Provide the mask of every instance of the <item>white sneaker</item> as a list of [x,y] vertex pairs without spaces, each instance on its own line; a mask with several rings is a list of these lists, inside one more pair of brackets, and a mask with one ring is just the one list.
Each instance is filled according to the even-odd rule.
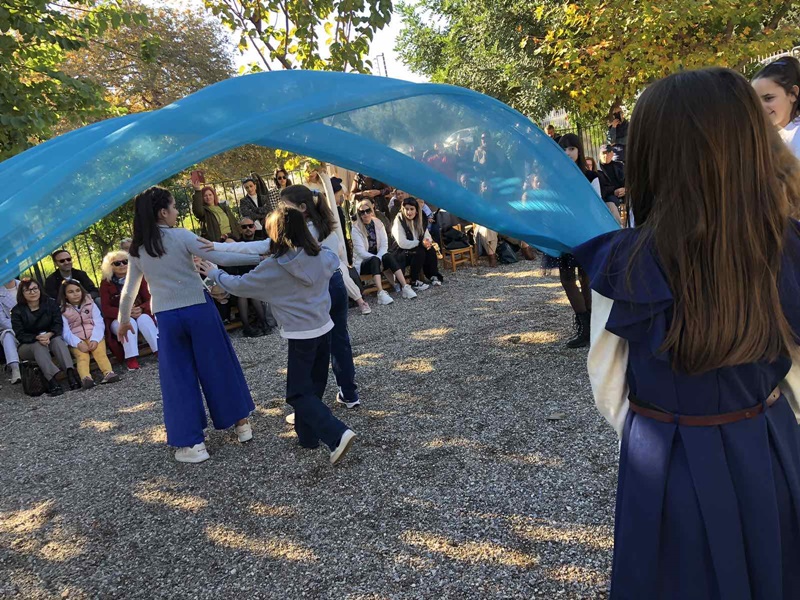
[[377,295],[377,300],[379,305],[387,305],[393,303],[393,300],[385,290],[380,290]]
[[359,307],[360,313],[363,315],[367,315],[371,313],[372,312],[370,306],[365,302],[363,302]]
[[191,447],[183,447],[176,449],[175,456],[176,461],[184,463],[200,463],[210,458],[204,443],[202,442]]
[[435,287],[437,286],[441,286],[442,284],[438,277],[434,276],[432,277],[431,278],[431,285]]
[[417,295],[410,285],[406,284],[402,289],[402,297],[406,299],[412,299],[417,297]]
[[244,443],[251,440],[253,436],[252,429],[250,423],[246,423],[241,426],[235,426],[234,430],[237,436],[240,443]]
[[294,425],[295,423],[295,413],[293,412],[284,417],[287,424]]
[[419,280],[415,282],[414,281],[413,288],[415,291],[423,291],[429,289],[430,286]]
[[349,409],[356,408],[354,407],[360,406],[360,402],[359,398],[354,401],[350,402],[345,399],[341,391],[337,393],[336,402],[344,405]]
[[337,447],[331,452],[330,459],[331,465],[335,465],[343,458],[350,448],[352,442],[356,435],[352,430],[348,429],[343,434]]

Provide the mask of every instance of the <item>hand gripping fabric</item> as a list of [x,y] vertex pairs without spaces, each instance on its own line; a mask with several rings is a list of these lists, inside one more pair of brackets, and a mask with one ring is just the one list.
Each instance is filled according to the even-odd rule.
[[559,147],[524,116],[490,97],[462,88],[432,84],[419,84],[365,75],[304,71],[286,71],[250,75],[222,81],[161,109],[107,120],[64,134],[0,163],[0,283],[13,277],[141,191],[208,157],[247,144],[281,148],[362,172],[458,215],[556,255],[618,226],[580,172]]

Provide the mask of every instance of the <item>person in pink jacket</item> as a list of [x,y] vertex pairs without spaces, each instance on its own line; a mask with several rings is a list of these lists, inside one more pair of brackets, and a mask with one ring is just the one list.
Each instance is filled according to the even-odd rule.
[[91,297],[77,280],[67,279],[62,282],[59,290],[58,299],[62,315],[63,327],[62,337],[71,350],[83,389],[89,389],[95,385],[90,372],[90,358],[94,358],[104,376],[100,383],[104,384],[119,381],[119,377],[113,370],[107,355],[106,345],[104,339],[104,323],[99,309]]

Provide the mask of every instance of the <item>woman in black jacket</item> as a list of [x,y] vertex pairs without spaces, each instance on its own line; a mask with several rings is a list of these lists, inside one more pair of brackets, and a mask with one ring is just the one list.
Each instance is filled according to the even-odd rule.
[[51,354],[66,372],[70,389],[80,389],[81,383],[75,371],[70,351],[61,336],[63,329],[62,315],[56,301],[42,294],[38,283],[30,279],[23,279],[18,287],[17,304],[11,311],[12,326],[15,336],[20,343],[19,355],[22,360],[35,360],[47,380],[49,395],[54,396],[62,394],[63,390],[55,378],[60,369],[52,362]]

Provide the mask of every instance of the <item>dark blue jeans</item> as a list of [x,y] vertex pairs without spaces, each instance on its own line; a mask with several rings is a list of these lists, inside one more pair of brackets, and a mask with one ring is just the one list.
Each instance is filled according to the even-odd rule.
[[[358,400],[357,385],[355,381],[355,371],[349,334],[347,326],[348,312],[348,297],[341,272],[337,270],[330,279],[329,292],[331,299],[330,316],[335,326],[331,332],[331,344],[330,348],[332,369],[338,386],[346,401],[351,402]],[[322,391],[324,395],[324,386]]]
[[330,358],[330,332],[317,338],[300,340],[288,339],[288,356],[286,401],[293,407],[295,414],[295,429],[300,445],[309,448],[315,448],[320,440],[332,450],[336,448],[347,426],[335,418],[329,408],[321,400],[327,381]]

